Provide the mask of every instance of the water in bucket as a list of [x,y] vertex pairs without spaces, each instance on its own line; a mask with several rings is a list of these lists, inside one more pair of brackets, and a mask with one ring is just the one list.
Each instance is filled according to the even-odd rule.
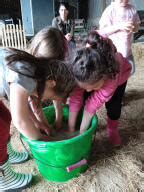
[[68,132],[68,127],[67,123],[63,123],[63,125],[62,129],[58,130],[54,129],[53,128],[52,133],[50,137],[50,141],[60,141],[70,139],[79,135],[79,131],[77,128],[76,131],[72,132]]

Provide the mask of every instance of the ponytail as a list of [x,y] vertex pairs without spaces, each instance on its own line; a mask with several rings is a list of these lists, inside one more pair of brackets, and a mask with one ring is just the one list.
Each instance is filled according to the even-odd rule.
[[24,51],[22,51],[10,48],[10,49],[6,50],[9,51],[10,55],[6,58],[8,62],[7,64],[10,69],[20,74],[28,77],[34,79],[37,83],[37,92],[39,101],[40,101],[44,92],[45,86],[47,80],[52,80],[56,81],[55,91],[58,96],[63,97],[68,94],[73,89],[74,83],[74,78],[72,73],[68,68],[65,63],[61,61],[53,59],[39,58],[35,57]]
[[[108,38],[103,37],[100,35],[99,35],[97,31],[91,31],[88,35],[87,42],[91,47],[93,49],[99,52],[102,58],[103,56],[105,60],[107,65],[108,71],[109,74],[111,78],[115,78],[116,75],[119,71],[119,66],[116,60],[115,59],[115,54],[117,51],[115,46],[112,41]],[[113,66],[112,64],[113,62]]]
[[95,31],[91,31],[88,35],[86,42],[91,46],[83,48],[77,50],[74,60],[73,65],[73,71],[74,75],[78,81],[82,82],[86,82],[90,83],[98,81],[102,78],[105,77],[109,79],[114,79],[119,71],[119,65],[115,59],[115,54],[116,50],[113,45],[111,41],[112,40],[106,39],[101,36]]

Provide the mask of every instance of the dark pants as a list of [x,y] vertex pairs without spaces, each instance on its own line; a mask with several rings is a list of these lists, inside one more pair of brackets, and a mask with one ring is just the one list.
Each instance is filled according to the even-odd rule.
[[119,119],[121,114],[122,101],[125,91],[125,87],[126,89],[127,82],[123,83],[122,85],[118,86],[118,87],[115,92],[111,99],[106,103],[105,104],[107,110],[107,114],[110,119],[113,120],[117,120]]
[[9,141],[10,137],[10,129],[11,119],[11,115],[9,111],[3,103],[4,102],[0,101],[0,164],[3,164],[8,158],[7,149],[7,145]]

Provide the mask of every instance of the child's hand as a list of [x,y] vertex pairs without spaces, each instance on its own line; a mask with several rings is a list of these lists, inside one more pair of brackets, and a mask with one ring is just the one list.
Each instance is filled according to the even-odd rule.
[[123,23],[119,23],[117,26],[120,31],[122,31],[133,32],[134,28],[134,26],[133,22],[121,22]]
[[86,130],[87,129],[80,129],[80,135],[84,133]]
[[68,40],[66,41],[70,41],[72,39],[72,35],[69,33],[65,35],[65,38]]
[[135,27],[134,26],[133,22],[127,22],[126,27],[126,31],[130,32],[128,33],[133,33]]
[[50,141],[50,137],[46,135],[42,134],[40,139],[38,140],[41,141]]
[[140,25],[140,23],[135,23],[134,26],[133,33],[134,33],[138,32]]
[[52,126],[46,124],[41,122],[37,122],[36,127],[40,130],[47,135],[50,135],[52,127]]

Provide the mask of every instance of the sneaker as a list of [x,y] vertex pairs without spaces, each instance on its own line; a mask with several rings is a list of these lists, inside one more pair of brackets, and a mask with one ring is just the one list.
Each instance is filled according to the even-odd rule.
[[0,166],[0,191],[13,192],[17,191],[15,190],[23,189],[27,188],[30,184],[32,180],[32,175],[30,174],[25,174],[15,173],[12,169],[8,160],[6,163]]
[[10,163],[15,164],[23,163],[23,162],[27,161],[29,157],[27,152],[22,152],[22,153],[14,151],[14,149],[12,147],[10,141],[8,144],[8,151],[9,159]]

